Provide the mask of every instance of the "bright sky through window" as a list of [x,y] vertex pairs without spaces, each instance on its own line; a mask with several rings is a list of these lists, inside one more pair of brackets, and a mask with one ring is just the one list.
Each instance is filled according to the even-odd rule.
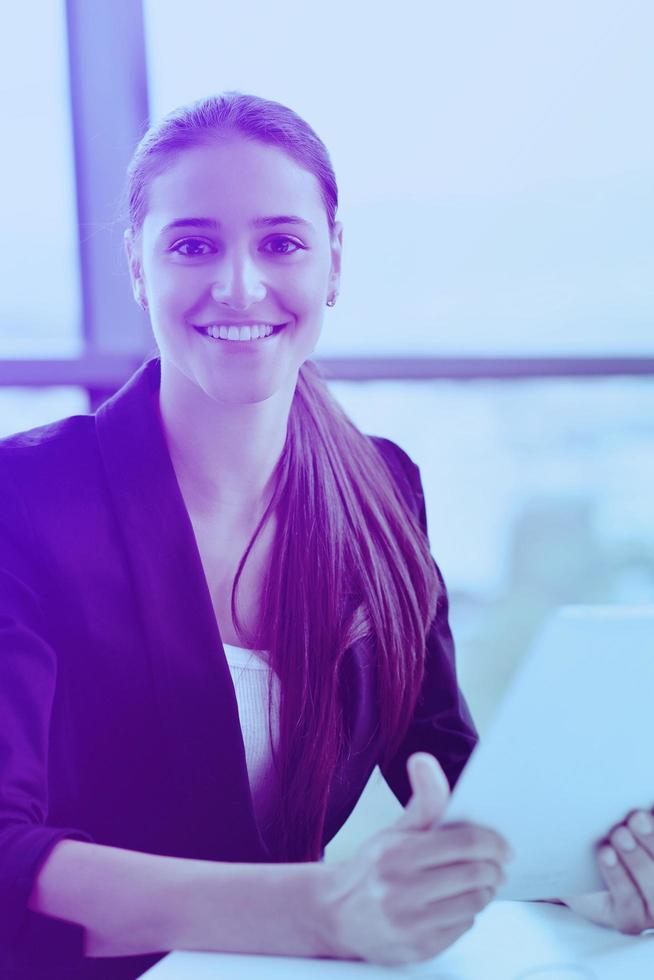
[[157,117],[180,103],[231,87],[285,102],[306,118],[328,144],[340,183],[344,232],[344,272],[341,295],[317,350],[324,354],[638,354],[652,351],[653,288],[654,131],[649,123],[654,64],[651,54],[654,8],[645,0],[623,7],[607,0],[523,5],[519,0],[459,5],[413,1],[399,5],[334,0],[325,18],[300,0],[278,5],[215,4],[212,0],[190,0],[183,7],[168,0],[145,1],[152,112]]
[[0,265],[3,274],[0,295],[0,357],[39,357],[76,355],[81,349],[81,324],[78,249],[64,3],[27,2],[7,6],[0,35],[0,88],[3,98],[3,152],[0,158],[0,210],[4,229],[0,239]]

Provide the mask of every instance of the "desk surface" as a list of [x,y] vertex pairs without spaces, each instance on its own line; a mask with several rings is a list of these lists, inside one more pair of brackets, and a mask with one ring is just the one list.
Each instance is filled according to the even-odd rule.
[[564,907],[543,904],[495,901],[477,917],[473,928],[444,953],[429,962],[403,967],[381,967],[365,963],[291,957],[254,956],[239,954],[173,952],[143,975],[148,980],[314,980],[387,980],[391,977],[423,977],[432,980],[651,980],[654,975],[654,935],[632,937],[588,923]]

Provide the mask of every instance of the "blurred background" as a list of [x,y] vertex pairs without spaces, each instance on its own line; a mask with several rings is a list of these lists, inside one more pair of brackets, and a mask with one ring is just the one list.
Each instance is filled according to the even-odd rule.
[[[432,549],[449,587],[461,683],[482,735],[516,665],[549,611],[564,603],[654,603],[654,212],[652,96],[654,89],[654,8],[648,0],[549,0],[545,3],[420,0],[308,3],[142,0],[26,0],[8,13],[0,40],[0,79],[5,121],[5,150],[0,159],[0,195],[5,234],[0,239],[0,436],[98,407],[155,350],[147,319],[133,302],[122,245],[125,166],[148,123],[181,103],[231,88],[285,102],[308,120],[329,148],[339,181],[344,232],[344,268],[340,301],[327,314],[317,357],[339,400],[362,430],[394,439],[419,463],[425,488]],[[398,813],[399,805],[376,772],[352,818],[327,850],[327,859],[339,857]]]

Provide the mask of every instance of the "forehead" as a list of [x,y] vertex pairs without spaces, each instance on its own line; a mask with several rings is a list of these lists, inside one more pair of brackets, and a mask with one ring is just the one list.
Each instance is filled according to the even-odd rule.
[[318,227],[327,220],[317,178],[276,147],[242,139],[227,139],[205,146],[197,146],[180,152],[164,172],[153,178],[147,190],[148,207],[145,223],[160,226],[179,217],[192,216],[213,217],[224,223],[237,222],[268,214],[288,213],[304,217]]

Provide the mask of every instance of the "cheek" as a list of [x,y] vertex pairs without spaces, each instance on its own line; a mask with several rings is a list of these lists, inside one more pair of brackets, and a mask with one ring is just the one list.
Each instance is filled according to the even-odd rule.
[[324,286],[323,278],[314,272],[296,276],[286,282],[284,292],[285,303],[300,316],[311,318],[320,312],[323,300]]
[[149,282],[153,301],[159,308],[171,307],[179,307],[190,294],[195,294],[200,284],[198,275],[193,273],[192,269],[178,267],[165,261],[158,261],[155,257],[144,270],[146,278]]
[[199,284],[196,277],[179,275],[170,270],[164,270],[160,275],[157,282],[157,294],[159,305],[170,309],[181,309],[188,305],[189,298],[197,297]]

